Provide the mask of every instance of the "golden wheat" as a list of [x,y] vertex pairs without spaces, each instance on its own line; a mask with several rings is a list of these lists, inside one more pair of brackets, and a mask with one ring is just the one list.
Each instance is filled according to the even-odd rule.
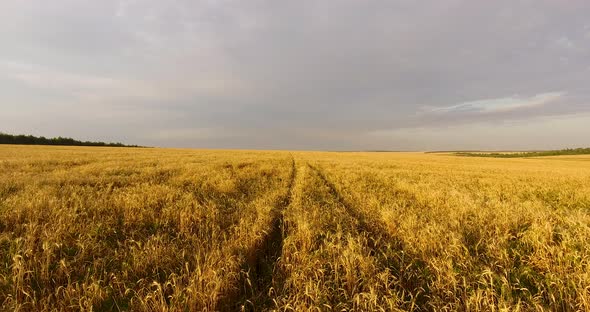
[[0,309],[22,311],[102,311],[119,310],[150,311],[279,310],[476,311],[504,310],[527,311],[590,311],[590,156],[568,156],[519,159],[472,158],[443,154],[403,153],[349,153],[228,151],[78,147],[0,146]]

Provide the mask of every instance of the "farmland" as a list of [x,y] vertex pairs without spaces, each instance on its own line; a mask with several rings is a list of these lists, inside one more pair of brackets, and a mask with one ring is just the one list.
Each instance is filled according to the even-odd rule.
[[35,310],[232,311],[247,310],[266,311],[337,310],[423,311],[438,310],[488,311],[492,310],[549,311],[590,310],[590,159],[589,155],[506,159],[457,156],[453,154],[292,152],[286,151],[232,151],[0,145],[0,310],[30,311]]

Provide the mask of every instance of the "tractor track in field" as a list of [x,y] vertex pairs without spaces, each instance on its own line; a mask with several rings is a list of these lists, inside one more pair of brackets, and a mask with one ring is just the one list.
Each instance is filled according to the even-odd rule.
[[284,238],[284,223],[283,214],[285,209],[290,206],[292,201],[294,184],[297,177],[297,170],[295,160],[291,155],[291,173],[288,184],[288,190],[277,202],[275,206],[271,211],[272,216],[271,228],[258,243],[251,250],[247,252],[247,260],[242,266],[242,272],[239,280],[237,284],[238,288],[235,292],[229,293],[221,297],[216,306],[222,311],[246,311],[265,310],[261,307],[270,307],[273,302],[269,295],[270,289],[282,283],[280,272],[277,272],[276,264],[282,253]]
[[[415,265],[419,267],[423,265],[418,257],[407,252],[403,240],[389,232],[383,221],[367,216],[343,197],[336,187],[326,176],[322,170],[308,163],[308,167],[317,174],[317,175],[328,188],[330,193],[345,209],[348,214],[358,221],[358,228],[360,232],[364,232],[368,234],[368,246],[372,251],[371,255],[385,266],[390,268],[401,282],[404,291],[408,293],[421,293],[415,298],[410,296],[403,298],[420,307],[425,306],[428,299],[428,293],[429,289],[427,280],[412,275],[411,271],[406,270],[411,267],[416,268]],[[379,259],[381,253],[386,250],[393,250],[397,251],[397,258]]]
[[358,222],[359,231],[368,233],[370,241],[371,247],[376,248],[380,239],[385,239],[390,240],[394,239],[383,224],[378,220],[368,220],[367,216],[363,214],[360,210],[343,197],[334,184],[328,179],[323,171],[319,168],[310,164],[307,164],[310,169],[315,172],[322,182],[324,184],[328,187],[330,195],[332,195],[345,209],[348,214]]

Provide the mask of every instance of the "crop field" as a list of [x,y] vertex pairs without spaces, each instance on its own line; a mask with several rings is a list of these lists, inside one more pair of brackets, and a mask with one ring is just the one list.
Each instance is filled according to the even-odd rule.
[[253,311],[578,311],[590,310],[590,155],[520,158],[461,157],[453,154],[187,150],[140,148],[0,146],[0,311],[117,311]]

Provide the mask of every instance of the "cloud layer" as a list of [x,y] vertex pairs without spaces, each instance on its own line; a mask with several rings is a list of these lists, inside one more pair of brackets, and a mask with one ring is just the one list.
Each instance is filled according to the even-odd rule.
[[[72,136],[84,139],[107,139],[147,145],[226,148],[369,149],[439,149],[445,145],[466,148],[494,129],[518,122],[530,128],[513,127],[529,143],[536,132],[548,131],[546,119],[583,118],[590,110],[590,93],[586,85],[590,78],[590,22],[587,17],[590,6],[587,1],[474,1],[448,0],[417,3],[413,1],[250,1],[62,0],[50,2],[8,0],[0,3],[0,110],[0,131]],[[424,133],[450,133],[434,143],[419,135],[403,140],[391,133],[415,133],[417,128]],[[570,140],[557,139],[545,143],[559,147]],[[470,138],[451,134],[455,131],[468,131]],[[488,142],[490,146],[502,145],[502,140]],[[589,145],[582,138],[574,144]]]

